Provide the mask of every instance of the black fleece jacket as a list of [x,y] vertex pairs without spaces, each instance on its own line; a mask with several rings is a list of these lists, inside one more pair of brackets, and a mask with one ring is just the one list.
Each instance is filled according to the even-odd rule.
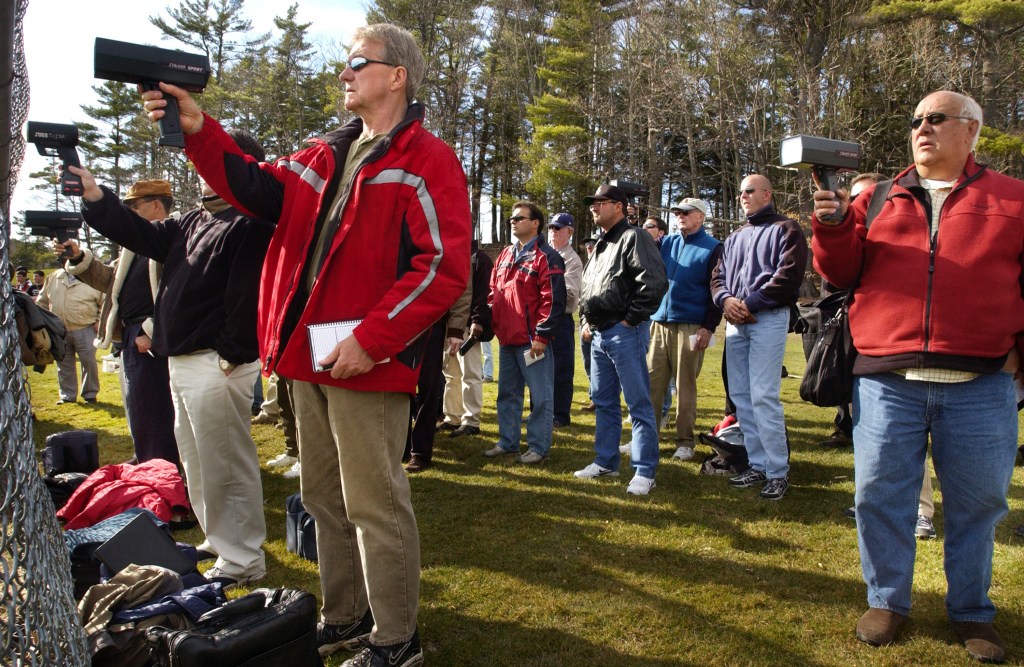
[[248,217],[231,207],[212,214],[201,207],[165,221],[150,222],[124,206],[112,191],[104,187],[104,197],[96,202],[83,202],[82,213],[87,223],[106,237],[141,255],[164,264],[155,304],[153,347],[157,353],[168,357],[188,354],[205,349],[213,349],[224,359],[235,364],[247,363],[258,359],[256,312],[261,269],[274,226],[269,222]]

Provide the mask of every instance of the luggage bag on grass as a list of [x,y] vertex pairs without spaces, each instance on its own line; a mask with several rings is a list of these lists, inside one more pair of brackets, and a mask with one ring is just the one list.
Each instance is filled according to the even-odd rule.
[[149,628],[146,641],[151,645],[153,665],[159,667],[322,667],[317,646],[317,600],[311,593],[300,590],[280,589],[260,589],[203,615],[196,627],[186,630],[171,630],[163,627]]

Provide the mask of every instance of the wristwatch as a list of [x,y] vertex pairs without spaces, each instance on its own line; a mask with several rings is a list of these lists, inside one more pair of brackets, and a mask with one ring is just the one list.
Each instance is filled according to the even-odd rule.
[[226,360],[222,358],[219,358],[219,366],[222,371],[226,373],[230,373],[237,365]]

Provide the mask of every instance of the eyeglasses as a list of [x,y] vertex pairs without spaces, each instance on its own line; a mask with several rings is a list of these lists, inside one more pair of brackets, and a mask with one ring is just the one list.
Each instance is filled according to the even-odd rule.
[[128,208],[134,211],[141,207],[143,205],[153,200],[146,198],[140,198],[124,203]]
[[614,204],[616,200],[601,200],[599,201],[595,201],[591,203],[589,207],[592,209],[595,208],[600,208],[604,204]]
[[363,56],[354,56],[347,59],[347,64],[354,72],[358,72],[370,64],[383,64],[392,67],[397,67],[397,65],[384,61],[367,58]]
[[516,216],[512,216],[508,221],[512,223],[517,223],[524,220],[530,220],[534,219],[527,216],[518,215]]
[[971,117],[952,115],[939,112],[935,112],[920,116],[914,116],[910,122],[910,127],[915,131],[926,121],[933,126],[940,125],[950,118],[955,118],[964,121],[976,120]]
[[743,195],[744,194],[750,195],[758,191],[760,189],[751,187],[750,188],[746,188],[741,191]]

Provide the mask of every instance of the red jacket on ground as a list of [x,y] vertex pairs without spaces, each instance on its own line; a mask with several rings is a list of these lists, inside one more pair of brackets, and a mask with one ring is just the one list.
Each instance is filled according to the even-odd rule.
[[[420,335],[445,313],[462,293],[468,280],[471,220],[465,174],[452,149],[421,127],[422,107],[413,103],[404,121],[366,155],[342,196],[341,216],[330,216],[349,146],[363,131],[358,118],[294,154],[271,163],[259,163],[244,155],[214,119],[207,116],[200,131],[186,138],[186,152],[208,184],[226,200],[246,212],[278,223],[264,262],[258,309],[258,334],[265,375],[276,369],[282,377],[358,390],[415,392],[421,353]],[[362,319],[352,334],[373,359],[379,363],[370,372],[346,379],[332,379],[328,371],[314,372],[306,325]],[[324,258],[307,299],[304,277],[319,223],[328,229]]]
[[66,522],[64,528],[69,530],[90,527],[103,520],[119,514],[128,509],[139,507],[151,510],[157,517],[169,523],[175,511],[181,511],[189,507],[186,491],[176,465],[163,459],[153,459],[136,465],[120,464],[103,466],[91,474],[74,492],[63,507],[57,512],[57,516]]
[[869,188],[854,201],[841,224],[831,227],[813,219],[814,266],[831,283],[842,289],[857,283],[849,319],[854,344],[860,354],[855,371],[860,374],[913,367],[938,367],[988,373],[999,369],[1015,343],[1024,353],[1024,183],[976,164],[971,157],[943,206],[933,249],[931,241],[929,204],[913,165],[897,176],[886,202],[868,231],[863,222],[873,188]]

